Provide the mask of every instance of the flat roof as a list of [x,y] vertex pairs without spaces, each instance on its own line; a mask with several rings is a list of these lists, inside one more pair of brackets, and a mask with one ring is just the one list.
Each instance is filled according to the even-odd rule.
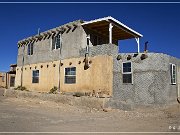
[[143,37],[143,35],[139,33],[127,26],[121,22],[117,20],[110,16],[102,18],[89,21],[87,21],[81,24],[83,26],[88,28],[101,34],[103,34],[107,36],[108,34],[109,36],[109,23],[112,23],[113,25],[112,34],[112,38],[118,40],[128,39],[132,38],[136,38]]

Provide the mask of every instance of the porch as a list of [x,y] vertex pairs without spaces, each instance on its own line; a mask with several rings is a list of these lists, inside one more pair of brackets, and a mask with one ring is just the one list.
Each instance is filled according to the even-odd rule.
[[[83,27],[95,32],[95,33],[99,33],[98,34],[108,38],[108,39],[109,40],[102,44],[113,44],[117,42],[119,40],[132,39],[133,37],[137,43],[137,51],[139,54],[140,50],[140,44],[139,39],[144,35],[142,35],[134,30],[125,25],[119,21],[110,16],[108,17],[106,17],[90,21],[89,21],[82,23],[82,25]],[[94,40],[98,42],[94,45],[98,44],[97,45],[101,43],[97,41],[99,40],[95,38]],[[90,36],[88,34],[86,38],[90,40]]]

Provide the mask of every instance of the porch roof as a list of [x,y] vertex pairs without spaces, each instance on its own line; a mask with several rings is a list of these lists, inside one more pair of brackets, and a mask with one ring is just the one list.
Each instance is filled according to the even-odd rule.
[[102,34],[103,35],[108,36],[109,34],[109,25],[111,22],[113,26],[112,33],[112,38],[117,40],[121,40],[135,38],[139,38],[143,36],[143,35],[130,28],[124,24],[110,16],[108,17],[106,17],[90,21],[85,22],[81,24],[82,26],[87,27],[87,28],[97,32],[98,33]]

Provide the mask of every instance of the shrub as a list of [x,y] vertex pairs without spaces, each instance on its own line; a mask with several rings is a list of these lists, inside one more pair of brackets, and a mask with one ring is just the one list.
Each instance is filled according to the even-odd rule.
[[49,94],[57,94],[57,91],[58,89],[55,85],[51,90],[50,88]]
[[14,89],[14,90],[18,90],[25,91],[30,91],[28,90],[27,89],[27,88],[23,86],[19,86],[15,88]]
[[79,97],[84,96],[86,95],[82,92],[75,92],[73,96]]

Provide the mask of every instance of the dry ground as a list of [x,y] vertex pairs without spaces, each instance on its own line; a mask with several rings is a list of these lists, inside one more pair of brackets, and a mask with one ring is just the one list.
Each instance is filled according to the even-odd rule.
[[[132,111],[112,110],[107,112],[94,110],[90,110],[86,108],[75,107],[59,103],[52,102],[48,101],[42,101],[37,99],[19,98],[6,98],[0,95],[0,132],[114,132],[113,134],[120,134],[115,132],[173,132],[175,133],[180,132],[180,105],[176,104],[168,106],[152,108],[148,107],[147,108],[143,107]],[[170,129],[169,128],[175,126],[175,129]],[[172,134],[174,133],[167,133]],[[2,133],[0,134],[6,134]],[[81,134],[77,133],[75,134]],[[93,134],[99,134],[95,133]]]

